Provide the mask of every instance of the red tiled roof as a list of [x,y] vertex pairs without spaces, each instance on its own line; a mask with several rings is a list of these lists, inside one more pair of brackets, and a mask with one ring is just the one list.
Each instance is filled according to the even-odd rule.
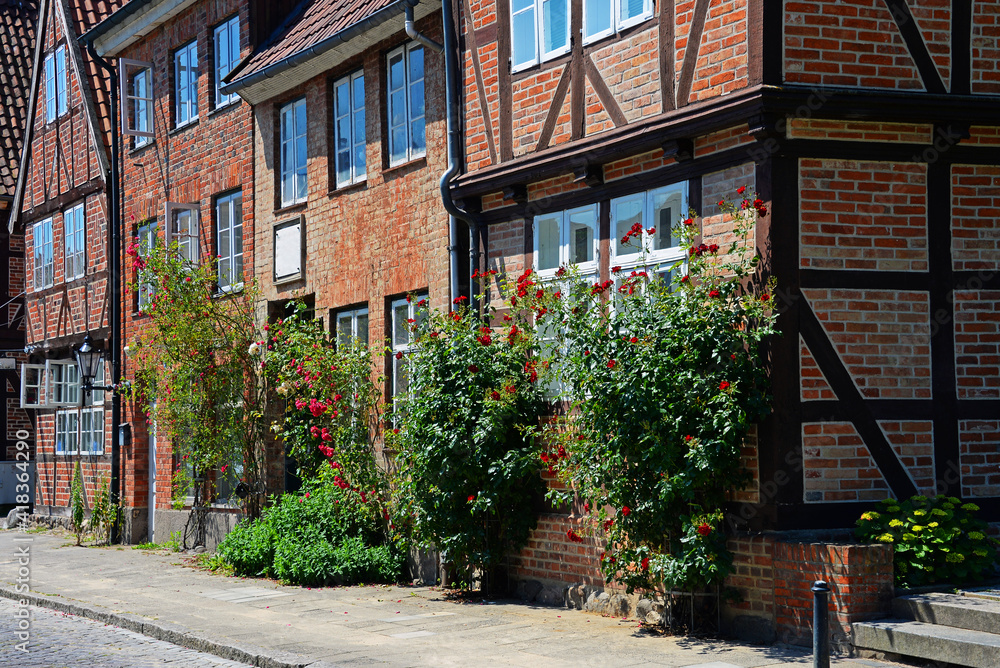
[[[110,98],[109,81],[105,72],[96,65],[86,48],[86,44],[80,44],[82,58],[105,146],[109,151],[111,134],[110,115]],[[128,0],[69,0],[69,19],[75,32],[74,39],[81,36],[128,2]]]
[[312,46],[365,19],[395,2],[397,0],[303,0],[268,40],[248,60],[245,66],[237,75],[237,79],[256,73]]
[[0,0],[0,96],[0,173],[0,196],[12,196],[15,188],[26,126],[35,43],[35,29],[38,17],[38,2],[31,0]]

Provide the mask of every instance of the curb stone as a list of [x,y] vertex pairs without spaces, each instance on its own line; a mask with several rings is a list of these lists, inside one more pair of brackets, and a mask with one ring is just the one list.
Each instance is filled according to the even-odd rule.
[[0,586],[0,596],[17,601],[25,601],[34,606],[47,608],[93,620],[107,625],[111,625],[192,650],[208,653],[226,659],[241,662],[259,668],[332,668],[336,665],[325,661],[316,661],[303,655],[287,652],[272,652],[256,646],[234,642],[223,642],[189,630],[181,626],[167,622],[159,622],[128,613],[115,613],[83,603],[71,603],[58,596],[41,595],[33,593],[19,593],[8,586]]

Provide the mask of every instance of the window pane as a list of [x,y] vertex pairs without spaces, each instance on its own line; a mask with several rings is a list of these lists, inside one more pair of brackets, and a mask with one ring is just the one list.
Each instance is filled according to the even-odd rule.
[[367,313],[362,313],[356,316],[356,329],[355,336],[361,343],[367,346],[368,345],[369,329],[368,322],[369,324],[369,317]]
[[423,153],[425,150],[425,123],[423,117],[422,117],[413,121],[411,131],[411,151],[415,154]]
[[611,29],[612,15],[612,4],[610,0],[585,0],[585,34],[587,37],[606,32]]
[[535,270],[557,269],[560,263],[560,230],[561,214],[535,218],[538,229],[538,265]]
[[404,396],[407,392],[409,383],[408,380],[408,370],[407,359],[405,355],[401,358],[397,359],[394,354],[393,359],[393,396],[399,397]]
[[409,318],[409,304],[404,301],[395,303],[393,307],[393,338],[392,342],[394,347],[408,345],[410,338],[410,325],[407,321]]
[[683,189],[676,187],[651,192],[653,216],[651,224],[657,228],[653,238],[653,244],[654,250],[662,250],[680,245],[680,240],[673,228],[677,222],[683,208]]
[[349,84],[346,80],[335,87],[335,114],[337,118],[348,114],[350,109],[350,99]]
[[620,0],[621,8],[620,20],[623,21],[640,16],[645,12],[645,0]]
[[567,0],[542,0],[542,12],[543,22],[542,26],[543,42],[543,53],[549,53],[566,47],[568,36],[568,19]]
[[513,65],[516,66],[531,62],[536,58],[536,49],[535,14],[533,2],[527,3],[529,8],[513,15],[512,22],[512,55]]
[[352,335],[352,319],[350,313],[338,315],[336,322],[336,338],[338,346],[344,346],[350,343]]
[[630,239],[628,245],[622,244],[622,239],[635,223],[643,224],[643,195],[635,196],[617,199],[612,202],[613,214],[615,225],[615,238],[613,242],[616,256],[622,256],[634,254],[640,252],[641,236],[637,239]]
[[570,262],[575,263],[589,262],[594,260],[594,243],[596,220],[594,209],[589,210],[577,212],[570,214]]
[[403,88],[405,85],[403,54],[399,53],[391,57],[389,61],[389,82],[390,90],[394,91]]

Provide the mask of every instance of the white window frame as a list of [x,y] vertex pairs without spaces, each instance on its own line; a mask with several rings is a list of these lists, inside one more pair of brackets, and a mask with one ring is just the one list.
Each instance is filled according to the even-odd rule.
[[[137,231],[138,251],[141,256],[147,256],[154,249],[158,239],[158,223],[154,220],[143,225],[140,225]],[[140,270],[137,280],[137,291],[138,307],[140,310],[146,305],[151,302],[152,298],[156,291],[156,286],[155,282],[143,281],[143,275],[147,270]]]
[[46,360],[47,395],[47,407],[79,406],[81,402],[81,387],[76,360]]
[[[78,418],[79,432],[77,440],[77,454],[103,455],[106,438],[105,411],[103,406],[92,406],[80,409]],[[88,443],[90,447],[85,447]],[[89,430],[87,427],[89,422]]]
[[54,121],[68,112],[68,102],[66,62],[66,45],[60,45],[52,52],[46,55],[44,60],[45,86],[46,122]]
[[[522,71],[537,64],[560,56],[569,52],[571,48],[570,29],[572,11],[570,0],[561,0],[565,2],[566,14],[565,24],[566,28],[564,45],[548,51],[544,51],[544,15],[545,5],[554,0],[533,0],[535,1],[515,11],[514,2],[510,2],[511,38],[511,59],[510,64],[512,72]],[[514,63],[515,44],[516,36],[514,32],[515,16],[529,11],[533,12],[534,32],[534,55],[532,59],[518,63]]]
[[[334,97],[333,101],[334,153],[333,157],[336,187],[342,187],[365,181],[367,177],[365,110],[364,77],[362,69],[336,81],[333,88]],[[340,148],[341,137],[340,124],[345,118],[349,129],[347,140],[348,178],[341,178],[339,158],[344,151]],[[339,89],[346,84],[347,90],[347,114],[338,114]],[[361,84],[361,101],[356,99],[356,85],[359,80]],[[361,160],[357,160],[359,148],[361,152]]]
[[[279,186],[282,208],[307,201],[308,195],[308,116],[305,97],[301,97],[282,106],[279,113],[280,139],[279,150],[280,154]],[[300,107],[303,111],[305,118],[300,129],[298,121]],[[286,161],[286,155],[290,155],[290,165]],[[300,185],[303,192],[299,195]]]
[[[599,243],[599,205],[595,203],[579,207],[535,216],[532,224],[534,237],[533,266],[541,279],[545,279],[554,277],[559,268],[571,265],[578,267],[579,271],[584,274],[594,273],[598,271],[600,262]],[[571,263],[571,238],[571,220],[574,215],[592,213],[591,227],[593,232],[593,260],[577,263]],[[559,220],[559,261],[556,268],[538,269],[539,265],[540,219],[555,218]]]
[[67,282],[84,276],[86,272],[86,235],[85,212],[85,204],[81,203],[63,212],[64,250],[64,278]]
[[[30,364],[22,363],[20,377],[21,382],[20,393],[20,408],[43,408],[47,406],[47,369],[45,364]],[[33,390],[38,401],[32,402],[28,401],[29,393]]]
[[[214,60],[214,72],[215,76],[214,87],[214,103],[216,108],[221,108],[239,101],[239,97],[236,93],[224,94],[220,91],[224,79],[240,60],[241,53],[240,46],[240,30],[239,15],[234,15],[215,28],[213,32]],[[222,60],[223,43],[229,51],[229,61],[223,62]],[[235,46],[235,53],[232,51]]]
[[[238,190],[218,197],[215,202],[216,226],[217,276],[218,288],[220,292],[229,292],[241,290],[243,286],[243,205],[242,191]],[[222,211],[223,205],[228,203],[228,221]],[[228,242],[224,242],[223,237],[224,232],[228,232]],[[238,201],[238,213],[233,204]],[[239,242],[237,251],[237,238]]]
[[[386,59],[387,116],[386,121],[389,164],[392,167],[410,162],[426,155],[426,61],[423,46],[415,42],[410,42],[388,53]],[[392,88],[391,69],[392,61],[401,55],[404,74],[403,90],[405,99],[404,122],[393,126],[392,120],[394,107],[392,100],[394,91],[401,90]],[[410,79],[410,63],[413,52],[422,51],[423,66],[419,79]],[[393,131],[397,128],[405,128],[405,148],[400,157],[394,158],[394,146]],[[422,89],[423,106],[418,114],[413,113],[411,99],[412,91],[419,85]],[[413,140],[417,133],[413,127],[416,122],[423,122],[423,133],[422,148],[414,149]]]
[[[657,249],[653,248],[652,237],[644,232],[650,227],[655,227],[658,234],[661,230],[661,221],[653,219],[655,197],[662,195],[672,196],[676,194],[680,196],[680,203],[677,210],[672,217],[676,219],[687,214],[689,206],[687,181],[681,181],[673,184],[612,199],[610,203],[610,227],[611,233],[609,258],[611,266],[621,266],[623,270],[641,267],[646,270],[658,270],[657,266],[670,265],[687,257],[684,247],[680,245]],[[640,250],[630,253],[621,253],[617,249],[620,238],[618,234],[617,222],[619,207],[631,202],[641,202],[641,222],[644,231],[641,238],[645,254]],[[671,236],[677,221],[669,221]]]
[[[353,309],[336,311],[331,319],[333,328],[334,340],[339,347],[354,340],[363,340],[364,345],[368,346],[370,335],[370,330],[369,309],[366,307]],[[359,317],[364,317],[366,322],[365,327],[365,335],[363,338],[359,336]],[[341,329],[341,321],[347,321],[349,332]]]
[[[36,223],[32,226],[33,288],[39,290],[54,286],[54,266],[52,226],[53,222],[51,217]],[[38,242],[41,236],[41,244]]]
[[[194,39],[177,49],[173,55],[175,128],[181,128],[198,120],[198,84],[200,77],[198,57],[198,40]],[[181,68],[186,68],[190,74],[186,88],[181,85]],[[181,97],[182,90],[186,93],[186,97]]]
[[79,412],[78,408],[68,410],[58,410],[55,414],[55,455],[72,455],[79,454]]
[[[588,44],[617,33],[651,18],[653,14],[653,0],[643,0],[643,11],[636,16],[623,19],[621,15],[622,7],[626,5],[628,0],[583,0],[583,22],[582,27],[584,44]],[[599,32],[592,34],[587,33],[588,8],[593,1],[594,5],[598,3],[605,6],[601,8],[602,12],[607,11],[610,19],[609,27]]]
[[[186,203],[166,202],[165,207],[165,242],[168,249],[176,241],[178,254],[187,262],[193,265],[199,264],[200,257],[199,240],[199,217],[200,205],[196,203]],[[184,214],[190,215],[186,233],[181,233],[178,223],[178,218]]]
[[[120,100],[120,115],[123,135],[134,137],[133,148],[139,148],[149,144],[154,137],[153,92],[152,62],[120,58],[119,62]],[[144,79],[145,89],[142,94],[137,93],[137,82],[140,77]],[[132,74],[136,69],[140,70]]]
[[[405,379],[406,384],[405,388],[400,388],[400,377],[409,354],[414,348],[412,327],[414,323],[406,322],[410,320],[418,321],[419,301],[428,299],[428,293],[413,294],[409,299],[403,298],[393,300],[390,305],[390,316],[391,326],[390,335],[391,353],[391,375],[390,395],[393,400],[404,393],[408,394],[409,390],[408,378]],[[397,340],[397,332],[406,332],[406,341]],[[401,314],[397,312],[405,309],[406,313],[405,321],[400,321]],[[397,359],[397,355],[402,353],[402,357]]]

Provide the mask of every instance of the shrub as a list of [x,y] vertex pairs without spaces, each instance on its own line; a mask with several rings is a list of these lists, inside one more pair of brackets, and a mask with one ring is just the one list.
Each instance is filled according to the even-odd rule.
[[404,560],[400,547],[387,536],[372,507],[353,494],[332,484],[312,486],[302,493],[284,494],[260,519],[241,522],[220,544],[217,553],[239,575],[276,577],[293,584],[320,585],[327,583],[394,582],[401,577]]
[[[770,413],[762,342],[774,332],[773,286],[759,279],[752,233],[757,217],[767,214],[761,202],[741,187],[742,203],[720,202],[720,209],[732,219],[735,239],[724,247],[699,242],[700,226],[693,217],[678,222],[675,233],[689,249],[687,260],[669,266],[629,269],[613,268],[610,280],[594,283],[582,281],[573,270],[559,269],[567,286],[564,298],[551,302],[559,327],[560,345],[554,364],[574,404],[568,418],[549,431],[553,447],[543,457],[565,482],[567,488],[550,490],[550,495],[567,504],[577,495],[592,515],[593,532],[604,539],[606,552],[601,561],[605,578],[631,589],[664,585],[671,589],[691,589],[719,583],[730,569],[731,559],[721,535],[721,507],[732,492],[742,489],[750,478],[741,461],[741,449],[752,425]],[[641,253],[656,230],[636,224],[621,241]]]
[[83,487],[83,479],[80,460],[78,460],[75,465],[71,486],[71,525],[76,537],[77,545],[81,545],[83,536],[85,529],[85,511]]
[[[487,589],[494,580],[488,576],[510,552],[522,548],[536,522],[533,503],[543,492],[535,435],[542,406],[539,373],[543,371],[533,351],[537,348],[532,322],[516,311],[500,319],[490,310],[483,319],[463,305],[459,297],[457,309],[447,314],[424,309],[413,325],[415,348],[408,358],[409,395],[401,400],[395,429],[386,434],[391,445],[399,448],[401,515],[410,515],[416,539],[439,548],[456,568],[456,581],[468,585],[477,569],[486,576]],[[528,303],[535,295],[520,287]]]
[[992,573],[997,557],[997,541],[987,536],[987,525],[973,515],[980,509],[975,503],[962,503],[959,498],[940,495],[935,497],[914,496],[901,502],[894,499],[885,499],[879,505],[877,510],[864,513],[856,523],[856,535],[860,540],[892,544],[894,549],[895,582],[897,586],[909,587],[940,583],[958,584],[982,579]]

